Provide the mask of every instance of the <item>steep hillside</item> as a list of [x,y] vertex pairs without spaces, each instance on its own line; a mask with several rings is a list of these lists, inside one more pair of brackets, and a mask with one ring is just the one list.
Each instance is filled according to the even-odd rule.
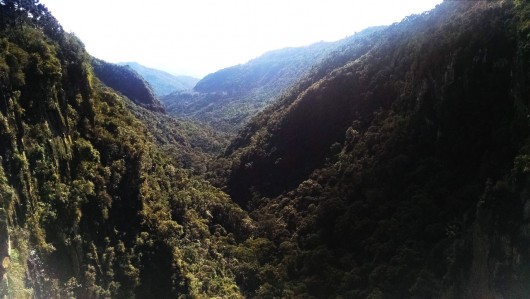
[[[177,121],[166,132],[150,131],[151,127],[163,128],[159,115],[139,107],[98,81],[91,68],[91,59],[78,38],[65,32],[44,6],[33,2],[0,1],[0,134],[0,297],[13,298],[170,298],[185,296],[196,298],[240,298],[244,296],[236,283],[234,253],[250,247],[245,240],[252,229],[252,222],[241,209],[231,202],[227,195],[181,168],[182,151],[176,150],[175,154],[160,148],[159,143],[176,141],[190,131]],[[195,137],[175,146],[180,150],[195,145],[207,153],[209,146],[200,142],[201,137]],[[151,113],[149,121],[136,117]]]
[[409,18],[384,30],[370,49],[337,66],[330,72],[315,73],[272,107],[254,118],[240,134],[227,153],[233,162],[227,188],[232,197],[248,209],[258,224],[259,235],[270,240],[254,269],[258,281],[244,280],[243,285],[254,290],[255,297],[350,298],[526,298],[530,296],[529,206],[528,191],[530,184],[529,168],[530,40],[530,5],[521,1],[446,1],[431,12]]
[[161,98],[172,93],[177,91],[190,90],[195,86],[199,79],[193,77],[187,76],[176,76],[160,70],[149,68],[135,62],[125,62],[123,63],[119,63],[119,65],[128,66],[134,70],[144,78],[149,84],[152,88],[158,98]]
[[173,115],[182,116],[208,124],[224,132],[235,132],[253,116],[269,104],[278,96],[297,81],[319,61],[333,52],[340,53],[347,44],[377,29],[373,28],[364,33],[342,41],[333,43],[320,42],[306,47],[290,48],[269,52],[244,64],[227,68],[209,75],[198,82],[193,90],[173,93],[161,99],[166,106],[167,111]]
[[219,156],[226,148],[230,140],[228,135],[212,129],[207,126],[185,119],[179,119],[172,116],[151,111],[126,101],[128,109],[141,121],[146,125],[148,133],[153,136],[155,143],[159,149],[174,159],[173,162],[180,167],[190,170],[197,175],[203,176],[207,170],[207,166],[211,160]]
[[[341,42],[341,46],[323,59],[321,63],[315,66],[295,84],[290,87],[274,102],[261,113],[254,117],[250,123],[241,129],[231,145],[227,148],[226,155],[235,160],[228,186],[235,201],[244,204],[254,190],[266,196],[274,196],[297,185],[315,169],[322,165],[332,143],[344,138],[344,131],[351,123],[351,114],[356,112],[348,106],[348,94],[341,86],[326,90],[332,100],[328,100],[319,95],[323,90],[319,85],[324,78],[333,74],[336,70],[366,54],[382,41],[384,34],[376,29],[362,32]],[[298,116],[291,118],[291,112],[301,100],[309,102],[293,114]],[[302,100],[308,98],[313,100]]]
[[160,114],[144,80],[131,69],[93,60],[76,37],[67,33],[39,1],[4,1],[0,1],[0,263],[0,298],[468,298],[530,298],[530,288],[530,4],[522,1],[446,1],[430,12],[411,17],[389,27],[369,30],[337,43],[277,51],[240,66],[226,69],[204,78],[178,107],[183,116],[209,123],[230,133],[274,98],[273,103],[247,123],[219,159],[210,159],[226,147],[226,135],[194,122]]
[[162,112],[165,110],[156,97],[149,84],[134,70],[128,67],[110,63],[104,61],[96,58],[92,58],[91,63],[93,69],[95,73],[102,82],[130,99],[137,104],[150,110]]

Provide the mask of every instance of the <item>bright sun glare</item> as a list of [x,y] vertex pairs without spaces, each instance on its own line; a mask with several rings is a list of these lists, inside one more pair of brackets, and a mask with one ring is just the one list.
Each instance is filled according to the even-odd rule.
[[142,1],[138,0],[42,0],[67,31],[74,32],[85,44],[91,55],[112,62],[134,61],[145,65],[174,73],[201,77],[222,68],[245,62],[270,50],[292,46],[300,46],[323,40],[330,41],[341,39],[370,26],[390,24],[399,21],[406,16],[431,9],[442,0],[389,0],[369,1],[335,0],[193,0],[180,1],[160,0]]

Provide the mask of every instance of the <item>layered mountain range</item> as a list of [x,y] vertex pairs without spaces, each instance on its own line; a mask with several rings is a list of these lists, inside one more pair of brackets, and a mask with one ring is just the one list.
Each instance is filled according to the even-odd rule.
[[374,27],[349,38],[335,42],[320,42],[305,47],[289,48],[268,52],[246,63],[226,68],[208,75],[197,83],[193,89],[178,91],[161,98],[168,112],[178,117],[183,117],[208,124],[221,132],[235,133],[255,115],[272,102],[295,83],[305,76],[307,72],[317,65],[325,58],[334,57],[339,60],[342,55],[351,45],[370,33],[378,30],[383,27]]

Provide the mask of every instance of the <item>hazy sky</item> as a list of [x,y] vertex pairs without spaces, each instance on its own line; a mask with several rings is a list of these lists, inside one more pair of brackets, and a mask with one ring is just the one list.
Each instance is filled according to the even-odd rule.
[[81,0],[39,0],[46,5],[67,31],[74,32],[84,43],[90,54],[110,62],[136,61],[144,65],[168,71],[177,74],[185,74],[200,77],[225,67],[245,62],[260,55],[269,50],[292,46],[302,46],[323,40],[328,41],[337,40],[353,34],[369,26],[388,24],[399,21],[405,16],[432,9],[440,0],[289,0]]

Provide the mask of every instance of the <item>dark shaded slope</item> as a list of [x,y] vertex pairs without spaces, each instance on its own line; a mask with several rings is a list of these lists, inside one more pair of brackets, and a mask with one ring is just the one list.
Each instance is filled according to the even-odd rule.
[[[336,69],[296,97],[289,97],[252,121],[229,151],[235,160],[229,187],[240,203],[249,207],[262,235],[269,239],[278,254],[260,259],[257,285],[271,284],[271,288],[255,288],[257,297],[287,297],[293,294],[303,297],[331,298],[340,296],[350,298],[522,298],[530,296],[528,285],[530,260],[528,228],[528,140],[529,132],[528,114],[530,73],[528,43],[530,10],[527,4],[504,2],[446,2],[428,14],[412,17],[385,30],[379,37],[380,42],[363,56]],[[250,195],[247,189],[255,192],[253,201]]]
[[[241,298],[242,294],[235,280],[235,269],[229,249],[238,245],[252,229],[252,224],[244,212],[229,200],[227,195],[181,168],[183,152],[175,154],[159,148],[161,142],[171,143],[184,137],[176,147],[184,151],[196,146],[209,152],[210,144],[202,142],[200,137],[186,139],[189,131],[180,127],[188,125],[174,121],[172,128],[164,127],[156,113],[148,113],[100,82],[90,67],[91,59],[76,36],[66,33],[44,6],[29,1],[0,1],[0,164],[0,298],[174,298],[179,296]],[[149,114],[149,122],[136,117],[136,113],[142,115]],[[148,131],[154,126],[168,132]]]
[[109,63],[96,58],[92,58],[91,63],[93,70],[100,80],[108,86],[121,93],[137,104],[152,111],[165,112],[164,108],[155,96],[154,93],[148,83],[135,71],[130,67]]
[[274,196],[288,189],[295,187],[317,167],[322,165],[332,143],[344,139],[344,131],[351,123],[353,116],[363,115],[363,111],[357,111],[361,106],[351,101],[352,94],[358,98],[357,85],[344,88],[345,81],[353,75],[349,74],[344,78],[339,78],[336,69],[354,61],[367,53],[376,45],[381,42],[382,33],[375,28],[358,34],[344,41],[327,57],[296,84],[289,89],[274,103],[254,118],[247,126],[242,129],[227,150],[226,154],[235,157],[228,186],[234,201],[244,204],[249,198],[252,190],[268,196]]

